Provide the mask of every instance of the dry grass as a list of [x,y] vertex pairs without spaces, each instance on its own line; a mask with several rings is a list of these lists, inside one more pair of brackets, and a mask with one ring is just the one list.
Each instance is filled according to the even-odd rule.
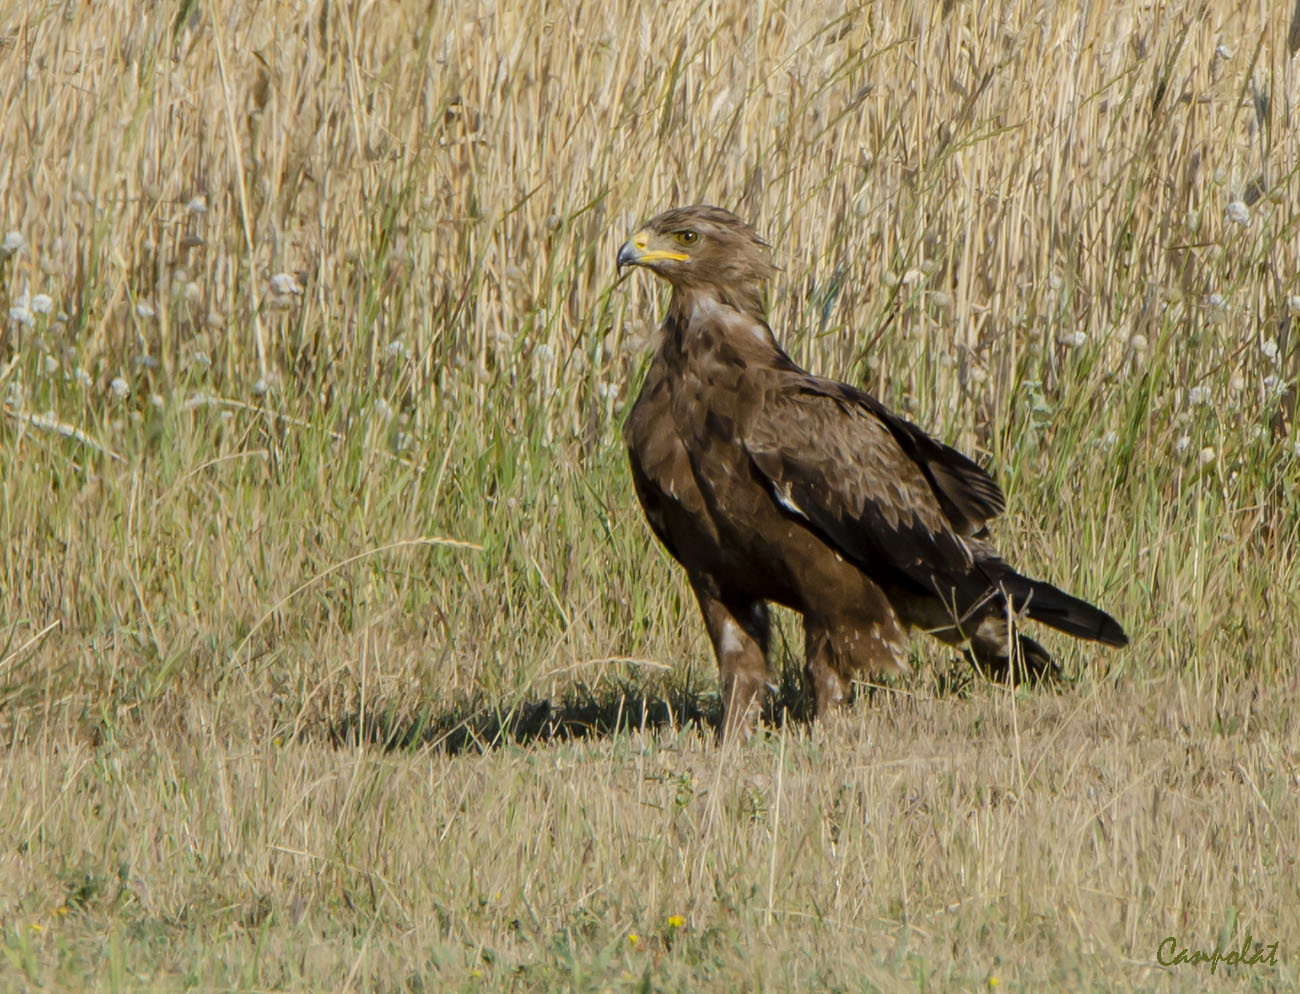
[[[21,800],[5,807],[6,836],[22,850],[23,870],[8,872],[9,916],[10,982],[38,976],[57,989],[110,988],[465,990],[638,990],[741,990],[981,990],[995,978],[1009,989],[1129,990],[1292,989],[1297,929],[1297,717],[1247,689],[1219,699],[1166,677],[1133,689],[1021,700],[1014,712],[1005,700],[891,696],[828,727],[774,737],[729,756],[695,734],[624,735],[583,744],[495,750],[452,759],[433,754],[148,733],[110,746],[50,737],[10,750],[4,776]],[[1168,971],[1153,964],[1158,943],[1170,934],[1211,948],[1246,932],[1281,947],[1280,965],[1209,978],[1206,967]],[[1223,712],[1242,717],[1243,728],[1213,731]]]
[[[716,5],[609,0],[570,7],[183,3],[171,6],[27,4],[0,13],[0,239],[0,290],[0,729],[6,743],[0,846],[0,985],[62,989],[689,990],[1072,988],[1296,987],[1297,688],[1300,441],[1294,433],[1300,233],[1296,203],[1300,75],[1277,4],[1038,4]],[[648,278],[614,285],[613,252],[632,226],[664,205],[703,200],[734,207],[770,236],[783,268],[771,291],[773,325],[798,361],[866,386],[991,465],[1010,497],[999,541],[1017,562],[1103,604],[1127,624],[1134,646],[1114,655],[1051,640],[1079,682],[1060,693],[949,690],[946,652],[917,644],[921,674],[822,729],[788,723],[737,753],[721,753],[692,721],[717,711],[713,666],[688,591],[641,524],[616,437],[659,307]],[[1247,932],[1279,946],[1276,967],[1155,966],[1162,937],[1207,949]]]

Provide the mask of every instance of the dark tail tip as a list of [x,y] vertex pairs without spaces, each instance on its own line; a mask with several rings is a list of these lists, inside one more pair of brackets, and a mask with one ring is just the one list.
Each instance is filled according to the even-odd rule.
[[1129,645],[1129,638],[1121,626],[1115,619],[1099,609],[1093,608],[1102,618],[1102,629],[1095,640],[1111,646],[1122,647]]
[[1025,612],[1031,618],[1070,635],[1116,647],[1126,646],[1129,640],[1121,625],[1106,612],[1045,582],[1032,580],[1016,574],[1000,578],[1002,585],[1011,598],[1015,610]]
[[[1059,630],[1075,636],[1115,647],[1128,646],[1129,639],[1120,624],[1110,615],[1089,603],[1062,593],[1054,591],[1068,600],[1067,604],[1048,603],[1037,611],[1031,599],[1027,612],[1029,616]],[[1043,588],[1036,586],[1034,591],[1036,596]]]

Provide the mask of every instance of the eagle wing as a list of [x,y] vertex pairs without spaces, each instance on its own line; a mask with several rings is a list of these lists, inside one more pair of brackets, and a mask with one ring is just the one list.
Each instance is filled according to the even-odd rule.
[[978,535],[987,520],[1004,510],[1004,499],[995,482],[975,463],[888,410],[870,395],[836,382],[803,374],[787,378],[767,393],[744,429],[742,442],[754,467],[769,482],[775,500],[813,525],[845,556],[869,571],[892,570],[938,596],[968,603],[986,592],[991,582],[963,537]]
[[983,529],[987,521],[1001,514],[1005,509],[1005,499],[996,482],[977,464],[957,450],[938,441],[914,424],[894,414],[872,396],[842,384],[822,382],[845,395],[874,415],[888,429],[904,453],[921,469],[952,528],[960,535],[971,535]]

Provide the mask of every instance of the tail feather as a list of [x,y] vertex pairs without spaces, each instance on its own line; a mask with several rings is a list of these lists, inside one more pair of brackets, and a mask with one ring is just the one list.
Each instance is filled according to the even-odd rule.
[[1044,624],[1073,636],[1119,647],[1127,645],[1129,640],[1121,625],[1107,613],[1083,600],[1068,594],[1047,582],[1037,580],[1009,571],[997,579],[1010,599],[1014,610]]

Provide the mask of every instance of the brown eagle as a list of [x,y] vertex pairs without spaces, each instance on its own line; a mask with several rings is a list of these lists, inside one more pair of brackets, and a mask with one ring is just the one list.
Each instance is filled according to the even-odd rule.
[[1123,628],[1105,612],[1048,584],[1019,574],[988,543],[986,523],[1005,509],[1001,489],[980,466],[854,387],[801,370],[781,349],[765,319],[760,288],[773,271],[769,248],[740,218],[718,207],[692,205],[658,214],[618,250],[617,266],[643,266],[669,282],[672,290],[660,346],[623,430],[635,487],[652,530],[685,570],[699,603],[720,667],[724,737],[750,728],[768,687],[769,600],[803,614],[807,674],[819,716],[843,700],[854,673],[905,669],[906,628],[917,627],[965,650],[977,666],[996,675],[1037,674],[1053,667],[1047,650],[1016,630],[1016,620],[1027,616],[1071,635],[1116,646],[1128,644]]

